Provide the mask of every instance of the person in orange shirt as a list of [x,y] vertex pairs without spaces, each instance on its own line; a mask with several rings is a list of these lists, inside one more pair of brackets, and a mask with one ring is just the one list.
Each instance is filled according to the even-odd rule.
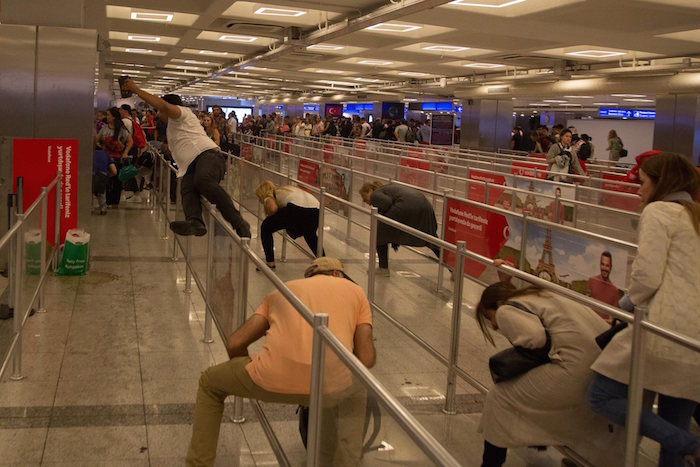
[[[186,460],[188,466],[213,466],[225,399],[230,395],[279,403],[309,405],[312,345],[313,335],[312,328],[278,290],[266,296],[253,315],[229,337],[226,344],[230,360],[205,370],[199,381],[192,436]],[[329,317],[329,329],[368,369],[375,364],[375,351],[372,334],[372,317],[368,301],[362,289],[345,274],[342,263],[337,258],[321,257],[312,262],[305,272],[304,278],[287,282],[287,286],[313,313],[327,313]],[[366,397],[358,397],[358,390],[353,387],[352,375],[333,352],[327,352],[324,370],[324,407],[322,431],[326,437],[336,429],[338,435],[335,440],[323,439],[320,455],[334,465],[352,465],[358,463],[362,446],[361,427],[364,414]],[[248,346],[264,336],[266,341],[257,355],[248,355]],[[337,423],[337,411],[327,410],[329,405],[342,406],[343,423]],[[360,426],[359,431],[347,418],[348,413]]]

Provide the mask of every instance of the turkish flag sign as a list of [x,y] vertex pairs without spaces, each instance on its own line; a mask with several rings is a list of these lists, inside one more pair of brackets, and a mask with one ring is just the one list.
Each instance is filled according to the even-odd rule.
[[[465,240],[467,250],[493,259],[507,242],[509,235],[509,225],[504,215],[489,211],[448,197],[446,211],[447,215],[444,241],[454,244],[460,240]],[[465,273],[474,278],[479,278],[487,266],[467,258],[465,262]],[[450,266],[455,266],[455,253],[444,251],[444,263]]]
[[[16,177],[23,177],[23,210],[27,209],[37,198],[41,193],[41,188],[49,185],[59,171],[63,174],[60,201],[60,223],[59,240],[63,241],[66,231],[77,226],[77,195],[78,139],[26,139],[16,138],[13,142],[13,185],[16,191]],[[54,238],[56,191],[52,190],[48,196],[48,206],[47,239],[51,245]]]

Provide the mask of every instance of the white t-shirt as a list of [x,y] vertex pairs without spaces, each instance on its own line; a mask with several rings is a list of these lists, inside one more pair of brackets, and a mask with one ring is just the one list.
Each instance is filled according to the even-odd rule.
[[291,186],[284,186],[276,188],[275,192],[275,199],[279,208],[285,207],[290,203],[303,208],[314,208],[318,209],[320,205],[319,201],[311,194],[297,187]]
[[362,137],[366,137],[370,134],[371,130],[371,126],[367,122],[363,122],[361,126],[362,128]]
[[184,176],[190,163],[199,155],[203,152],[212,149],[219,149],[212,139],[208,137],[204,129],[197,118],[191,110],[185,107],[178,106],[181,112],[181,116],[177,119],[169,117],[166,133],[169,147],[173,157],[178,166],[178,177]]
[[133,136],[133,123],[131,119],[129,118],[122,118],[122,122],[126,128],[129,133],[129,134]]

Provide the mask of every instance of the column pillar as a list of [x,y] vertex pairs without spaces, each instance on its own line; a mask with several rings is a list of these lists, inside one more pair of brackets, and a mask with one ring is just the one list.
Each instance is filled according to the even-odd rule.
[[680,153],[690,158],[694,165],[698,165],[700,161],[700,94],[681,94],[657,96],[656,103],[656,118],[654,128],[654,136],[653,145],[654,149]]
[[513,110],[512,100],[508,98],[507,100],[491,99],[469,99],[463,102],[460,132],[460,147],[487,150],[494,150],[498,148],[508,148],[511,135],[513,118],[512,114]]

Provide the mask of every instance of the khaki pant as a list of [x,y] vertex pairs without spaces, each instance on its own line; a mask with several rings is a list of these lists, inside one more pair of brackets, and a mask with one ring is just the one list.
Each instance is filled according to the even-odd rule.
[[[225,399],[230,395],[270,402],[309,406],[309,395],[289,394],[269,392],[254,383],[244,367],[251,361],[249,357],[238,357],[211,367],[203,372],[199,382],[195,411],[192,436],[186,459],[187,465],[191,467],[213,466],[215,459]],[[322,465],[347,466],[359,465],[362,446],[362,428],[365,414],[366,396],[363,389],[352,386],[340,394],[324,395],[324,403],[321,443]]]

